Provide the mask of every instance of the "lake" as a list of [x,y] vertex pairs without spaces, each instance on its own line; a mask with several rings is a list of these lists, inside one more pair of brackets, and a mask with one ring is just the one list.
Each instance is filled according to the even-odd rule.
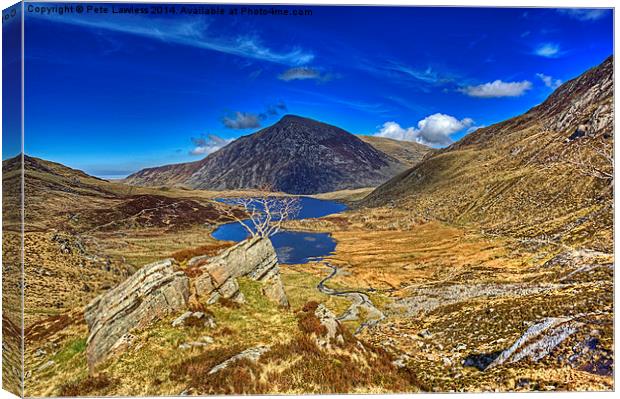
[[[336,243],[329,233],[319,233],[283,230],[272,236],[271,240],[277,254],[279,262],[285,264],[302,264],[314,259],[320,259],[331,254],[336,247]],[[346,205],[335,201],[323,200],[307,197],[300,197],[300,212],[292,219],[316,218],[341,212],[347,209]],[[239,222],[232,222],[220,226],[211,234],[215,239],[239,242],[247,238],[249,234]],[[225,198],[220,201],[226,202]]]

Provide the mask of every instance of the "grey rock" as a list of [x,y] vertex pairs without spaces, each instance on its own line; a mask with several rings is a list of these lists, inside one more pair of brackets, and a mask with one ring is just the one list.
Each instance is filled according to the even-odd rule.
[[268,346],[258,346],[253,348],[248,349],[236,355],[217,365],[211,369],[208,373],[210,375],[214,374],[228,367],[234,363],[240,360],[246,359],[255,362],[265,353],[271,348]]
[[216,325],[214,318],[210,315],[207,315],[203,312],[197,312],[187,311],[173,321],[172,324],[173,327],[178,327],[185,326],[190,319],[195,319],[203,321],[204,326],[210,328],[214,328]]
[[279,305],[285,307],[289,305],[280,276],[276,252],[268,238],[252,238],[241,242],[214,257],[205,260],[201,258],[202,266],[200,266],[202,274],[195,279],[194,284],[198,296],[208,298],[207,303],[215,303],[220,297],[233,299],[239,302],[245,301],[240,292],[237,278],[245,276],[263,283],[262,291],[265,296]]
[[555,317],[553,318],[547,318],[540,322],[530,327],[511,347],[505,350],[492,362],[485,368],[488,369],[507,363],[514,363],[526,358],[536,362],[540,360],[551,353],[551,351],[571,335],[575,333],[582,323],[574,322],[572,317]]
[[426,329],[419,331],[418,335],[423,338],[428,338],[432,337],[432,333],[427,329]]
[[172,325],[174,327],[176,327],[184,325],[186,320],[193,314],[191,311],[187,311],[177,318],[178,319],[173,320]]
[[327,307],[320,303],[315,310],[314,314],[325,328],[327,332],[325,336],[320,336],[316,338],[320,347],[330,347],[333,342],[341,344],[344,343],[344,338],[342,335],[342,328],[337,318]]
[[145,266],[119,285],[96,298],[86,307],[84,316],[90,331],[87,341],[87,347],[86,354],[89,367],[92,371],[94,366],[109,356],[115,345],[127,338],[126,334],[135,329],[144,327],[163,316],[186,307],[189,294],[189,279],[182,273],[173,271],[172,260],[168,259],[150,264]]

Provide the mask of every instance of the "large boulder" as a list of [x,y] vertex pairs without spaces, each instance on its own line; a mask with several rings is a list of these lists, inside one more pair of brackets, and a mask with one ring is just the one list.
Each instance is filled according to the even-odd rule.
[[194,281],[196,293],[199,297],[207,298],[209,303],[213,303],[221,297],[233,299],[240,299],[240,292],[236,278],[244,276],[263,283],[263,294],[279,305],[285,307],[289,306],[288,300],[281,281],[277,256],[271,241],[267,238],[254,237],[239,243],[216,256],[209,258],[202,257],[191,259],[189,263],[200,269],[201,273]]
[[153,321],[167,314],[186,308],[189,295],[189,279],[183,272],[174,272],[172,260],[169,259],[146,265],[118,286],[93,300],[85,309],[85,319],[88,325],[90,333],[88,338],[86,353],[89,367],[92,371],[96,364],[104,360],[113,352],[123,346],[131,330],[145,327]]

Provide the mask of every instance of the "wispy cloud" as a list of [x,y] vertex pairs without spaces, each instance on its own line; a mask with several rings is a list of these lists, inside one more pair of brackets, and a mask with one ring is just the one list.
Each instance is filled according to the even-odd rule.
[[541,73],[537,73],[536,76],[541,79],[544,84],[548,87],[552,89],[556,89],[557,88],[563,83],[562,80],[558,79],[554,79],[553,77]]
[[277,78],[284,81],[303,80],[313,80],[317,81],[324,82],[334,79],[336,76],[332,74],[328,73],[323,73],[319,70],[315,68],[309,67],[295,67],[287,70],[282,73]]
[[427,66],[423,68],[411,66],[399,61],[391,60],[383,61],[361,60],[355,67],[361,70],[383,79],[387,79],[400,82],[398,84],[406,84],[411,87],[427,93],[434,88],[454,84],[460,77],[456,74],[435,66]]
[[424,69],[418,69],[399,63],[392,61],[385,66],[385,69],[391,71],[396,72],[425,83],[435,85],[452,82],[453,78],[447,74],[439,72],[439,71],[429,66]]
[[453,141],[451,135],[469,127],[472,127],[474,122],[471,118],[465,118],[460,120],[450,115],[439,113],[428,116],[417,123],[417,127],[412,127],[404,128],[399,124],[393,121],[385,122],[380,130],[374,134],[375,136],[384,137],[407,141],[413,141],[432,146],[443,146],[451,144]]
[[560,57],[561,53],[559,44],[553,43],[542,43],[535,47],[534,52],[536,55],[547,58],[555,58]]
[[574,19],[582,21],[593,21],[601,19],[611,13],[611,10],[607,9],[593,9],[575,8],[570,9],[557,9],[558,13],[566,15]]
[[489,98],[506,97],[517,97],[522,95],[532,87],[532,83],[526,80],[519,82],[505,82],[501,80],[495,80],[495,81],[473,86],[466,86],[457,90],[471,97]]
[[166,19],[144,18],[133,15],[129,18],[118,16],[107,18],[93,16],[83,17],[77,17],[67,14],[53,17],[37,14],[31,15],[54,22],[99,29],[144,37],[164,42],[210,50],[246,58],[293,66],[299,66],[311,62],[314,58],[314,54],[299,47],[295,47],[284,50],[276,50],[269,47],[262,42],[261,38],[255,35],[240,35],[226,36],[211,34],[208,23],[203,19],[194,19],[190,20],[173,18]]
[[236,111],[232,116],[223,116],[222,123],[229,129],[241,130],[261,127],[262,121],[272,116],[275,116],[287,110],[287,106],[282,101],[276,104],[268,105],[264,111],[260,113],[256,113]]
[[194,147],[193,149],[189,151],[189,155],[207,155],[216,151],[225,146],[233,140],[231,139],[224,139],[218,136],[210,134],[210,135],[198,137],[199,138],[191,138],[192,143]]

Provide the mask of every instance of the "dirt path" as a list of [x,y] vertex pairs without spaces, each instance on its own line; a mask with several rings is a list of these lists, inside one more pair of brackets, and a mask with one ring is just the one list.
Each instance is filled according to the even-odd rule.
[[336,318],[340,321],[360,320],[360,309],[364,312],[362,315],[365,319],[356,330],[354,334],[360,333],[364,328],[374,326],[386,317],[383,312],[374,306],[368,295],[363,292],[354,290],[338,291],[325,286],[325,283],[336,275],[339,269],[335,266],[329,263],[324,261],[323,264],[332,270],[330,274],[319,282],[317,289],[324,294],[334,296],[345,297],[351,301],[351,305],[347,310]]

